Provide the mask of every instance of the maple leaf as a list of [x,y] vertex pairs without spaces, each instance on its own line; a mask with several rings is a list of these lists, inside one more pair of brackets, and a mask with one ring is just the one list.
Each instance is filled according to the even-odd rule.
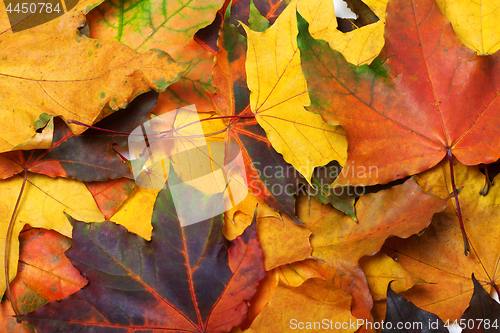
[[[28,173],[23,195],[13,222],[11,239],[6,239],[7,231],[23,182],[23,177],[17,175],[5,180],[0,180],[0,195],[3,199],[0,203],[0,233],[2,240],[0,244],[0,253],[5,253],[5,244],[10,244],[8,255],[9,269],[9,281],[16,275],[19,250],[19,241],[18,236],[24,225],[29,224],[33,227],[43,228],[56,230],[67,237],[71,236],[71,225],[62,213],[66,212],[84,221],[103,221],[104,217],[96,205],[93,198],[83,183],[73,180],[62,178],[53,179],[39,174]],[[2,296],[6,288],[5,281],[5,263],[3,259],[0,268],[0,293]]]
[[[250,299],[255,292],[257,283],[264,275],[261,252],[257,238],[255,221],[242,235],[229,244],[222,235],[222,214],[198,223],[182,227],[177,215],[171,188],[167,187],[159,192],[152,219],[153,234],[150,242],[126,232],[123,227],[109,222],[89,224],[71,220],[74,227],[72,247],[66,253],[72,262],[90,282],[87,287],[60,302],[52,302],[36,311],[19,318],[35,325],[40,332],[52,332],[56,330],[98,329],[103,332],[114,331],[117,326],[130,328],[176,330],[194,330],[202,332],[226,332],[243,320],[248,308],[244,301]],[[221,194],[206,196],[192,187],[183,194],[196,199],[204,195],[204,204],[212,205],[221,200]],[[181,181],[171,169],[169,177]],[[203,204],[200,199],[196,204]]]
[[[309,113],[305,110],[304,106],[309,104],[306,83],[300,67],[300,59],[296,37],[298,33],[296,15],[297,0],[291,2],[271,27],[264,32],[256,32],[245,27],[248,37],[248,47],[246,63],[246,67],[248,86],[251,92],[250,99],[251,109],[259,123],[266,132],[267,137],[275,149],[310,182],[313,171],[315,167],[324,165],[333,160],[337,160],[343,166],[346,156],[346,143],[343,130],[326,124],[319,115]],[[313,7],[316,2],[305,2]]]
[[372,256],[367,256],[363,257],[359,260],[359,264],[365,276],[372,296],[374,301],[385,300],[387,287],[391,282],[391,288],[396,292],[402,292],[407,290],[416,285],[426,283],[420,276],[407,270],[400,264],[382,252],[379,252]]
[[[259,332],[284,332],[291,330],[300,329],[301,332],[320,332],[322,328],[323,330],[335,328],[335,323],[343,323],[356,322],[356,318],[352,315],[350,310],[351,296],[339,288],[333,280],[311,279],[296,288],[284,285],[280,283],[274,292],[268,304],[264,309],[255,319],[249,329],[244,331],[250,333]],[[342,330],[342,332],[354,332],[359,328],[355,325]],[[329,318],[326,321],[322,318]]]
[[7,163],[0,174],[0,178],[6,178],[25,169],[31,172],[43,174],[53,177],[66,177],[88,182],[93,181],[101,181],[113,178],[124,177],[133,178],[130,169],[113,149],[114,144],[126,146],[128,137],[127,133],[149,119],[148,114],[156,104],[158,93],[152,91],[137,97],[123,110],[118,111],[97,123],[96,127],[110,131],[115,131],[115,133],[94,129],[90,129],[80,135],[76,135],[60,120],[56,118],[56,130],[54,135],[52,147],[46,150],[14,151],[3,154],[1,158]]
[[116,179],[111,179],[107,181],[84,183],[93,197],[99,209],[103,214],[106,220],[109,220],[118,210],[123,203],[131,194],[134,189],[135,184],[132,180],[125,178],[120,178]]
[[[238,144],[242,151],[247,175],[247,183],[254,195],[265,200],[270,207],[286,214],[298,224],[302,224],[295,216],[295,205],[293,197],[297,183],[296,172],[291,172],[291,167],[285,161],[282,156],[273,149],[264,131],[253,117],[250,108],[250,92],[247,86],[245,73],[246,45],[245,38],[239,34],[235,26],[229,23],[230,16],[228,11],[226,16],[218,43],[220,51],[216,55],[216,61],[213,72],[214,86],[219,89],[211,97],[212,102],[218,114],[225,118],[228,127],[226,141]],[[230,116],[237,116],[232,120]],[[265,172],[270,169],[271,173]],[[283,172],[278,174],[279,169]]]
[[224,1],[220,0],[182,0],[165,4],[161,1],[153,0],[143,1],[137,4],[124,0],[114,0],[116,1],[105,2],[89,14],[90,37],[99,39],[119,41],[140,53],[153,49],[159,49],[169,53],[178,62],[185,62],[188,66],[178,82],[169,87],[162,95],[160,99],[169,104],[171,110],[190,104],[196,104],[199,111],[208,111],[213,110],[209,98],[209,93],[213,91],[210,74],[213,66],[213,54],[203,48],[193,38],[197,30],[211,23]]
[[[295,205],[292,195],[298,191],[298,187],[303,184],[311,190],[310,185],[274,150],[266,136],[265,132],[253,117],[250,107],[249,92],[246,82],[245,70],[246,50],[246,43],[244,38],[230,22],[234,14],[230,15],[228,9],[218,43],[219,51],[216,55],[216,61],[213,74],[213,85],[219,89],[211,96],[212,102],[218,114],[223,117],[228,126],[226,140],[237,144],[241,147],[246,166],[247,182],[254,195],[265,200],[273,208],[288,215],[296,224],[302,224],[295,216]],[[325,199],[355,218],[353,207],[354,200],[350,198],[343,198],[333,195]],[[322,175],[315,174],[320,185],[324,185]],[[260,14],[250,11],[250,17]],[[261,19],[265,20],[261,15]]]
[[314,40],[307,31],[307,24],[301,20],[299,39],[302,61],[302,68],[307,79],[311,102],[310,111],[321,114],[328,123],[342,125],[348,134],[349,147],[347,165],[353,170],[342,174],[336,179],[336,184],[369,185],[388,182],[427,170],[435,165],[447,155],[453,155],[464,164],[470,165],[493,162],[500,157],[499,141],[495,138],[500,137],[499,111],[496,87],[496,79],[499,69],[497,55],[480,57],[463,45],[453,31],[451,25],[439,11],[434,1],[428,0],[409,3],[401,0],[389,2],[387,13],[398,13],[388,16],[385,31],[386,43],[381,53],[370,66],[366,65],[358,67],[348,64],[338,52],[334,51],[323,41]]
[[[78,30],[84,20],[84,14],[101,1],[87,0],[79,3],[69,14],[63,15],[47,23],[15,34],[10,31],[0,34],[1,54],[0,86],[3,93],[0,99],[0,119],[3,125],[0,131],[0,152],[12,150],[33,136],[37,128],[42,128],[51,116],[62,116],[65,120],[72,119],[91,125],[107,104],[114,110],[125,107],[131,98],[152,88],[161,91],[178,79],[184,67],[175,63],[169,55],[159,50],[152,50],[141,55],[124,45],[114,42],[90,39],[80,34]],[[88,128],[71,123],[70,127],[73,132],[79,134]],[[12,111],[17,115],[12,117]]]
[[496,19],[494,14],[500,6],[497,1],[478,2],[438,0],[436,2],[441,11],[451,22],[455,32],[465,45],[479,54],[484,55],[492,54],[500,49],[500,35],[496,25]]
[[[89,282],[82,277],[79,271],[73,267],[64,253],[71,245],[70,239],[52,230],[40,229],[35,229],[26,225],[19,236],[20,245],[19,264],[16,277],[10,284],[11,294],[19,313],[28,313],[51,301],[58,300],[79,290]],[[23,327],[26,323],[16,323],[16,319],[11,315],[15,314],[6,298],[1,305],[0,325],[10,332],[24,332]]]
[[408,301],[394,292],[389,284],[387,288],[387,311],[383,333],[398,333],[402,331],[401,327],[408,328],[408,331],[414,332],[431,333],[448,333],[448,329],[444,325],[443,321],[436,315],[418,308],[412,303]]
[[461,324],[465,322],[465,328],[461,331],[464,333],[477,333],[494,331],[498,331],[498,323],[500,320],[500,304],[490,296],[472,274],[472,279],[474,286],[474,292],[470,301],[469,306],[464,312],[460,319],[459,323]]
[[[471,255],[467,257],[460,256],[461,242],[460,229],[454,201],[448,202],[446,209],[434,216],[431,224],[422,236],[413,236],[405,240],[394,238],[387,241],[384,246],[384,252],[397,259],[399,263],[409,271],[420,276],[429,283],[417,286],[404,293],[407,298],[421,308],[434,313],[444,320],[459,320],[472,295],[473,290],[470,278],[473,272],[479,282],[490,292],[500,283],[499,273],[500,251],[498,244],[498,206],[497,201],[500,194],[500,187],[492,186],[487,196],[478,195],[484,184],[484,176],[475,166],[467,167],[455,160],[454,167],[457,187],[463,187],[460,194],[463,217],[467,222],[468,239],[471,245]],[[431,170],[416,176],[416,180],[425,191],[444,198],[450,195],[451,187],[447,162],[443,161]],[[498,175],[493,181],[500,182]]]
[[377,193],[362,196],[356,204],[356,211],[359,222],[357,223],[342,213],[313,199],[307,204],[308,199],[304,196],[300,197],[298,204],[298,216],[312,232],[310,241],[313,248],[312,256],[320,260],[314,265],[328,277],[337,276],[337,282],[344,290],[353,295],[353,313],[356,317],[368,319],[373,302],[370,294],[365,276],[358,262],[364,255],[373,255],[378,252],[387,238],[394,235],[406,238],[428,226],[434,213],[441,211],[445,208],[446,200],[422,191],[412,178],[403,184]]
[[[311,6],[305,1],[298,2],[297,10],[309,24],[309,33],[316,39],[321,39],[326,41],[332,49],[339,51],[345,58],[349,62],[357,66],[370,63],[380,52],[384,44],[385,11],[387,4],[387,0],[369,0],[362,4],[374,10],[376,17],[380,18],[374,23],[362,26],[360,28],[344,33],[338,30],[337,23],[335,19],[333,1],[323,0],[317,3],[317,7]],[[316,9],[321,7],[321,11]]]

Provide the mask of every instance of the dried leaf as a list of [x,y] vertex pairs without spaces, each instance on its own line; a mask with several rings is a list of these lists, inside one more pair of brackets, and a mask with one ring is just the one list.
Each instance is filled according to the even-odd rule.
[[423,192],[412,178],[404,183],[388,190],[362,196],[356,204],[358,224],[349,217],[327,205],[322,205],[313,198],[309,202],[305,196],[298,200],[298,212],[299,216],[313,233],[310,240],[313,248],[313,257],[320,259],[324,270],[331,276],[336,276],[337,282],[344,290],[353,295],[353,314],[359,318],[368,318],[373,302],[368,287],[366,278],[358,262],[360,258],[366,255],[373,255],[378,252],[387,238],[394,235],[405,238],[420,231],[429,225],[432,215],[444,209],[447,200]]
[[[51,230],[28,228],[26,224],[24,230],[19,234],[20,247],[18,271],[16,277],[10,284],[11,294],[18,309],[22,313],[30,312],[47,303],[54,300],[59,300],[79,290],[89,282],[81,276],[79,271],[72,265],[63,253],[71,246],[71,240]],[[23,322],[17,323],[9,299],[4,299],[1,305],[0,325],[10,333],[19,332],[26,333],[30,328],[34,332],[31,326]]]
[[342,125],[349,136],[349,149],[345,172],[340,174],[335,183],[341,185],[366,185],[381,184],[424,171],[436,165],[450,152],[463,163],[469,165],[493,162],[500,157],[499,125],[500,114],[495,83],[498,76],[497,55],[480,57],[463,45],[454,33],[449,22],[439,11],[434,1],[426,0],[411,4],[403,0],[388,3],[387,12],[395,15],[388,15],[385,30],[386,43],[380,55],[369,65],[355,67],[346,62],[340,53],[332,50],[325,42],[312,39],[304,22],[300,26],[299,43],[304,74],[307,79],[311,102],[310,111],[321,114],[328,123]]
[[355,332],[359,326],[356,323],[356,318],[351,315],[350,307],[351,297],[337,286],[332,280],[310,279],[302,284],[301,286],[296,288],[279,285],[264,310],[260,313],[246,332],[250,333],[263,332],[288,332],[298,330],[301,332],[326,332],[335,329],[335,323],[354,323],[354,325],[347,325],[346,328],[337,329],[338,332]]
[[[150,242],[126,232],[124,228],[112,223],[87,224],[72,220],[74,226],[73,245],[66,255],[90,282],[87,287],[60,302],[53,302],[21,318],[36,326],[39,332],[53,332],[59,330],[99,329],[102,333],[115,331],[117,327],[146,330],[195,330],[201,332],[227,332],[243,320],[248,308],[245,302],[254,295],[258,282],[264,275],[261,250],[258,243],[255,223],[229,245],[222,235],[222,214],[198,223],[181,227],[176,208],[173,190],[168,187],[159,193],[152,218],[153,234]],[[206,202],[199,201],[196,205],[212,205],[221,199],[221,194],[206,196]],[[192,187],[183,194],[194,198],[204,195]],[[179,177],[171,170],[169,177]]]
[[497,26],[495,12],[499,9],[500,5],[499,1],[488,1],[474,2],[461,0],[457,1],[443,0],[438,0],[437,3],[441,11],[451,22],[455,32],[466,46],[475,51],[481,55],[493,54],[500,49],[500,32]]
[[322,166],[333,160],[337,160],[342,166],[345,162],[346,156],[346,141],[344,132],[341,128],[331,126],[324,122],[320,116],[307,112],[303,106],[310,104],[306,83],[300,65],[300,56],[297,44],[297,38],[296,1],[292,1],[271,27],[262,33],[245,28],[248,35],[248,48],[246,66],[248,85],[251,92],[250,99],[251,108],[258,122],[266,132],[267,137],[275,149],[309,181],[316,166]]
[[[29,173],[23,195],[14,222],[12,237],[8,242],[10,243],[9,258],[9,279],[12,280],[16,274],[19,252],[19,241],[18,236],[24,225],[29,224],[33,227],[56,230],[67,237],[71,236],[72,228],[63,213],[67,213],[83,221],[103,221],[104,218],[84,184],[77,181],[61,178],[54,179],[41,175]],[[5,180],[0,180],[0,196],[2,200],[0,204],[0,212],[1,234],[0,253],[4,253],[5,249],[7,230],[24,177],[17,175]],[[0,269],[0,294],[3,295],[5,288],[5,267],[2,262]]]
[[387,311],[383,333],[398,333],[402,331],[402,328],[408,327],[408,331],[419,333],[448,333],[448,330],[440,318],[434,314],[422,310],[418,308],[412,303],[395,293],[391,288],[389,283],[387,290]]
[[[459,195],[462,214],[471,248],[471,255],[466,257],[462,255],[463,245],[454,199],[449,201],[445,210],[435,215],[431,224],[421,236],[413,236],[406,240],[392,239],[384,244],[385,252],[392,256],[396,256],[399,263],[410,272],[417,274],[429,283],[416,286],[405,293],[405,297],[422,309],[436,314],[444,320],[459,320],[473,293],[473,287],[470,277],[473,272],[481,284],[489,291],[493,290],[492,283],[500,284],[499,273],[500,249],[498,245],[498,231],[499,227],[497,209],[500,187],[492,186],[487,196],[478,195],[484,184],[484,175],[480,173],[477,167],[467,167],[454,160],[455,181],[458,188],[463,187]],[[449,168],[447,161],[416,177],[417,181],[425,191],[441,197],[448,197],[452,190],[449,175]],[[494,181],[499,181],[497,176]]]
[[[132,98],[152,88],[159,91],[163,90],[178,79],[184,67],[175,63],[169,55],[159,50],[151,50],[141,55],[128,47],[117,42],[90,39],[80,34],[78,28],[86,13],[101,0],[87,0],[80,2],[71,12],[42,25],[16,33],[6,32],[0,35],[2,46],[0,53],[0,89],[3,93],[0,97],[0,120],[3,125],[0,131],[0,152],[8,151],[21,144],[33,136],[36,129],[43,127],[52,116],[62,116],[65,120],[72,119],[88,124],[92,124],[107,104],[114,110],[125,107]],[[71,124],[70,129],[78,135],[88,128]],[[17,115],[12,117],[12,111]]]
[[474,286],[474,291],[469,306],[465,311],[461,318],[460,323],[465,322],[465,327],[461,332],[466,333],[499,332],[500,312],[500,304],[491,297],[483,288],[479,282],[475,278],[473,273],[472,275],[472,279]]

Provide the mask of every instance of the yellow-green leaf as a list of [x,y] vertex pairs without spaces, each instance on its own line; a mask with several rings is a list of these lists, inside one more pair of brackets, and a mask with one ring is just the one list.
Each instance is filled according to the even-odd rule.
[[392,290],[398,293],[405,291],[418,284],[427,283],[416,274],[408,271],[394,260],[385,254],[380,252],[372,256],[366,256],[360,259],[359,263],[364,273],[374,301],[386,299],[387,287],[391,281],[395,281],[390,285]]

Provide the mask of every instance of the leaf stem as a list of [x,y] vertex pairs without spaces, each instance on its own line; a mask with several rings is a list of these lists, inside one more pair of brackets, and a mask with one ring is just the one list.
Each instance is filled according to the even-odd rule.
[[[243,115],[221,116],[202,119],[198,121],[192,122],[175,129],[169,131],[159,132],[159,134],[170,134],[189,126],[197,123],[206,121],[210,120],[223,119],[231,119],[250,118],[254,118],[255,114],[250,115]],[[86,127],[92,129],[111,133],[115,134],[126,135],[132,135],[143,136],[143,134],[136,134],[125,132],[111,130],[97,127],[92,125],[88,125],[72,119],[68,119],[67,122],[75,124]]]
[[11,239],[15,223],[15,218],[24,189],[27,179],[27,168],[24,169],[24,174],[22,186],[10,221],[7,232],[6,239],[4,255],[4,262],[6,290],[7,296],[9,299],[12,307],[16,315],[21,315],[17,307],[13,298],[12,299],[9,283],[10,283],[9,278],[9,252],[11,243]]
[[451,181],[457,209],[457,213],[462,234],[464,243],[464,255],[467,256],[471,253],[468,237],[466,233],[465,228],[463,222],[460,205],[458,197],[458,192],[455,184],[453,166],[453,156],[450,149],[448,149],[447,152],[448,159],[450,167],[450,173]]
[[223,119],[231,119],[250,118],[255,118],[255,114],[251,114],[253,115],[240,115],[234,116],[236,115],[228,116],[222,116],[207,118],[187,124],[175,129],[170,131],[170,132],[168,133],[177,131],[191,125],[196,124],[196,123],[210,120]]

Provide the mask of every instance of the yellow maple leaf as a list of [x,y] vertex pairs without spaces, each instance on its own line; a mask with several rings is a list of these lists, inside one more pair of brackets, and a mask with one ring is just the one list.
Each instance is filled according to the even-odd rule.
[[[72,119],[88,124],[92,124],[107,104],[114,110],[124,108],[131,99],[143,92],[153,89],[160,91],[166,89],[169,84],[177,81],[184,67],[175,63],[169,55],[159,50],[152,50],[141,55],[125,45],[115,42],[90,39],[80,34],[78,29],[85,20],[84,15],[102,0],[87,0],[81,2],[70,12],[42,25],[19,32],[6,31],[0,35],[0,89],[2,93],[0,97],[0,152],[9,151],[35,135],[35,130],[45,125],[51,116],[62,116],[64,120]],[[77,134],[82,133],[87,127],[71,124],[70,128]],[[0,17],[0,26],[5,26],[4,17]]]
[[347,155],[347,144],[344,130],[340,127],[329,126],[319,115],[308,112],[304,107],[310,104],[306,82],[300,66],[300,55],[297,43],[297,36],[298,32],[296,14],[297,0],[291,2],[270,28],[263,32],[256,32],[245,27],[248,37],[248,46],[246,66],[248,85],[251,92],[250,99],[250,104],[258,122],[266,132],[267,137],[275,149],[309,181],[315,167],[324,165],[333,160],[337,160],[342,166],[345,162]]
[[451,22],[455,32],[465,45],[479,54],[484,55],[492,54],[500,49],[500,29],[498,29],[498,11],[500,8],[500,1],[496,0],[474,2],[469,0],[437,0],[438,7],[441,11]]
[[112,216],[110,220],[126,227],[128,231],[132,232],[150,241],[153,228],[151,224],[151,219],[153,212],[154,205],[156,201],[156,197],[160,190],[142,188],[139,186],[135,186],[134,190],[127,200],[122,204],[116,213]]
[[[83,183],[73,180],[62,178],[52,178],[37,174],[28,173],[27,180],[16,215],[10,240],[9,253],[9,281],[16,276],[19,252],[19,243],[18,234],[26,223],[36,227],[55,230],[68,237],[72,237],[72,227],[64,214],[64,212],[79,220],[90,222],[97,222],[104,221],[104,217],[98,208],[92,196]],[[23,182],[23,177],[16,175],[8,179],[0,181],[0,195],[2,199],[0,203],[0,254],[4,258],[7,231],[18,196]],[[6,291],[4,262],[2,258],[0,267],[0,296]]]
[[341,32],[337,28],[337,24],[334,11],[333,2],[328,0],[323,0],[319,1],[300,1],[298,4],[298,12],[310,23],[309,28],[309,33],[316,39],[322,39],[328,42],[331,48],[342,53],[347,61],[357,66],[370,63],[380,52],[384,44],[385,13],[387,4],[387,0],[368,0],[363,2],[380,18],[377,22],[367,25],[346,33]]
[[[443,320],[459,320],[464,310],[469,304],[473,291],[473,284],[471,280],[471,273],[475,276],[486,291],[491,294],[500,283],[500,252],[499,239],[500,225],[498,217],[498,208],[500,201],[500,189],[497,185],[500,180],[498,174],[493,180],[494,184],[485,197],[479,194],[485,183],[485,178],[477,166],[467,166],[454,159],[454,175],[456,187],[462,188],[459,195],[461,212],[472,253],[468,257],[463,256],[463,240],[457,215],[456,200],[449,200],[444,211],[435,215],[431,224],[422,236],[413,236],[404,240],[396,239],[385,243],[386,252],[397,257],[400,264],[408,270],[421,276],[424,280],[432,283],[420,285],[405,293],[406,298],[422,309],[436,314]],[[451,182],[449,162],[445,160],[431,169],[414,177],[423,190],[446,199],[453,190]]]
[[[248,333],[259,332],[287,332],[297,330],[301,332],[319,332],[332,330],[346,332],[354,332],[358,329],[359,325],[349,325],[350,322],[356,323],[357,319],[352,315],[350,310],[351,296],[339,288],[333,280],[324,280],[315,278],[306,281],[298,287],[291,287],[282,283],[278,284],[271,297],[268,304],[259,314],[255,319],[248,330],[243,331]],[[336,327],[339,323],[344,326]]]
[[374,301],[386,299],[387,287],[390,282],[394,281],[391,285],[391,289],[397,293],[403,292],[416,285],[426,283],[419,275],[410,272],[390,257],[383,253],[379,252],[373,256],[366,256],[360,259],[359,263],[364,273]]

